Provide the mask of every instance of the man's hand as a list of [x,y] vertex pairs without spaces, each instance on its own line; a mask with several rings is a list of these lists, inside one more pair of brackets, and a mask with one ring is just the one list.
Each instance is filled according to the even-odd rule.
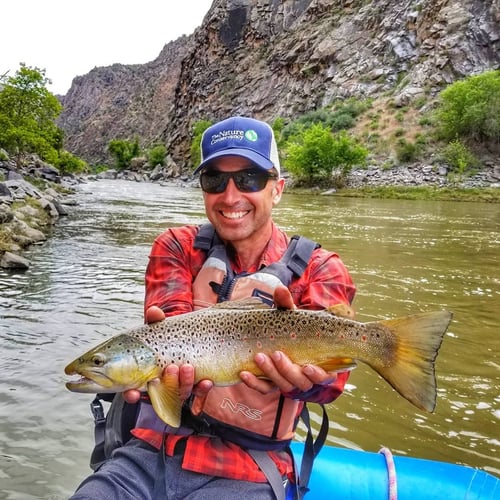
[[[264,394],[278,390],[284,393],[288,393],[298,389],[304,392],[309,390],[316,384],[327,384],[335,381],[336,375],[327,372],[318,366],[311,365],[301,366],[293,363],[283,352],[277,351],[269,356],[263,353],[259,353],[253,358],[268,380],[257,377],[250,372],[244,371],[240,373],[241,379],[250,387]],[[284,309],[295,309],[295,305],[289,289],[283,286],[275,289],[273,297],[274,303],[277,308]]]
[[[194,366],[187,364],[179,366],[172,364],[166,367],[162,373],[162,380],[169,378],[173,376],[177,376],[179,380],[179,394],[182,400],[186,399],[193,393],[199,396],[203,396],[207,394],[209,390],[213,387],[213,383],[209,380],[203,380],[194,386],[195,374]],[[152,306],[146,310],[145,319],[148,324],[160,321],[164,319],[165,315],[162,309],[156,306]],[[127,402],[132,404],[138,402],[140,398],[140,391],[134,390],[128,390],[123,393],[123,397]]]

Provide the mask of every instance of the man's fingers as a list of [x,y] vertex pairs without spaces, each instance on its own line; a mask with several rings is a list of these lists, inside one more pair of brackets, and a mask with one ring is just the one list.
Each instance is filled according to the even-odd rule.
[[290,388],[288,388],[284,385],[279,388],[285,392],[289,392],[297,388],[302,391],[309,391],[312,387],[313,383],[303,371],[301,366],[294,364],[282,351],[276,351],[271,356],[273,363],[281,377],[285,378],[287,383]]
[[156,306],[152,306],[147,309],[147,310],[145,314],[145,319],[146,323],[154,323],[162,320],[165,318],[165,314],[162,309]]
[[276,308],[281,309],[295,309],[295,305],[291,294],[288,288],[284,286],[278,286],[274,291],[273,296],[273,300]]
[[182,400],[187,399],[191,394],[193,389],[194,381],[194,366],[186,364],[178,367],[179,387],[179,394]]
[[130,404],[134,404],[138,402],[140,399],[141,395],[140,391],[134,390],[136,389],[130,389],[132,390],[124,391],[122,394],[123,398],[126,402]]
[[240,377],[248,386],[264,394],[269,393],[277,387],[284,393],[289,393],[298,390],[305,392],[309,390],[316,384],[325,384],[333,382],[337,375],[328,373],[318,366],[312,365],[307,365],[303,367],[294,363],[281,351],[276,351],[270,356],[259,352],[255,357],[255,361],[263,373],[265,378],[259,378],[249,372],[241,372]]
[[337,373],[330,373],[317,366],[313,365],[307,365],[302,368],[303,373],[313,384],[322,385],[329,384],[335,381],[337,377]]
[[245,384],[249,387],[263,394],[267,394],[271,392],[275,392],[279,390],[276,384],[272,381],[256,377],[252,372],[243,371],[240,373],[240,377]]
[[210,380],[206,379],[202,380],[195,385],[192,392],[197,396],[200,397],[206,396],[211,389],[213,388],[213,384]]

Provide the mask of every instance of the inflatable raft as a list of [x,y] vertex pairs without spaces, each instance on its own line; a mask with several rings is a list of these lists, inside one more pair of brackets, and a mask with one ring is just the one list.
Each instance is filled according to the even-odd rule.
[[[322,499],[363,500],[500,500],[500,479],[483,471],[471,467],[436,461],[392,455],[388,450],[383,449],[378,453],[359,451],[328,446],[324,446],[315,460],[306,500]],[[292,447],[297,463],[301,463],[303,443],[293,443]]]

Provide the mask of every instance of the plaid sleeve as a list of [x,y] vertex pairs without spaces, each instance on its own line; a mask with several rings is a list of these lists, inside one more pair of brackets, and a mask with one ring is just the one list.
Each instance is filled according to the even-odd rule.
[[192,247],[196,228],[186,227],[187,228],[170,229],[161,234],[155,241],[151,250],[145,276],[145,300],[144,305],[145,311],[153,305],[161,308],[167,316],[184,313],[192,311],[192,274],[191,269]]
[[348,271],[340,258],[336,253],[328,252],[322,249],[317,249],[313,255],[311,262],[300,279],[296,283],[293,288],[298,288],[298,295],[295,299],[299,308],[318,310],[341,303],[346,304],[351,304],[354,298],[356,289]]

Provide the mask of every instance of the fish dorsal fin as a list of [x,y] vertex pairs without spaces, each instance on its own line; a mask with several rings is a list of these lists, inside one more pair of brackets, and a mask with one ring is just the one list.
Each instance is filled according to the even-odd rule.
[[355,315],[354,309],[350,306],[344,303],[340,303],[327,307],[326,309],[328,312],[338,317],[350,319],[354,319]]
[[161,380],[157,378],[147,383],[147,390],[151,400],[152,405],[159,418],[167,424],[176,428],[180,427],[181,421],[181,417],[182,401],[179,395],[178,379],[177,375],[163,376]]
[[263,302],[257,297],[250,297],[231,301],[226,301],[215,304],[210,308],[225,309],[237,309],[241,310],[243,309],[247,310],[260,309],[270,309],[271,306]]

